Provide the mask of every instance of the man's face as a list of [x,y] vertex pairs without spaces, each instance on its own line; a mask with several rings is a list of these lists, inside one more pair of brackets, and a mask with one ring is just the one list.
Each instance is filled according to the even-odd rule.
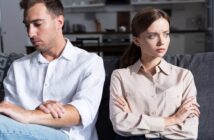
[[55,46],[54,43],[60,30],[62,25],[60,23],[58,19],[59,17],[54,15],[49,12],[43,3],[37,3],[31,7],[26,11],[24,19],[24,23],[26,27],[27,33],[32,43],[36,48],[38,50],[42,52],[48,51],[49,50],[53,47]]

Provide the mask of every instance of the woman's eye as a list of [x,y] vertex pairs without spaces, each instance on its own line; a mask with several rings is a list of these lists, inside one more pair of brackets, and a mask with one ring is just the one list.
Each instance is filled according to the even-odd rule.
[[164,33],[165,38],[166,37],[169,37],[170,33]]
[[158,36],[155,34],[151,34],[149,35],[148,36],[149,39],[153,39]]

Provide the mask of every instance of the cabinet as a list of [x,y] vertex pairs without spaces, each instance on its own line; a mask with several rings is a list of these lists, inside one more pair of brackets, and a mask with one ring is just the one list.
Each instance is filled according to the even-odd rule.
[[[118,24],[120,18],[118,18],[121,13],[126,13],[127,16],[125,16],[126,20],[130,24],[131,20],[137,11],[142,8],[149,6],[160,8],[166,11],[171,17],[171,43],[169,51],[170,54],[183,53],[191,53],[202,52],[206,51],[205,40],[207,28],[207,9],[205,0],[130,0],[130,4],[120,5],[109,5],[102,1],[98,1],[101,3],[88,4],[90,3],[81,5],[81,1],[78,6],[72,5],[65,5],[65,18],[69,28],[65,32],[66,37],[74,41],[76,37],[99,37],[101,45],[103,42],[103,38],[107,33],[109,36],[109,38],[117,36],[117,37],[122,39],[117,42],[110,42],[116,44],[120,44],[123,38],[129,36],[129,42],[122,42],[127,44],[127,47],[131,40],[130,26],[126,27],[125,32],[121,32],[120,28],[121,24]],[[73,28],[75,24],[79,24],[85,29],[81,32],[74,32]],[[97,30],[96,20],[100,23],[100,30]]]
[[82,8],[97,7],[103,7],[104,5],[104,1],[102,0],[62,0],[62,2],[64,6],[64,8]]

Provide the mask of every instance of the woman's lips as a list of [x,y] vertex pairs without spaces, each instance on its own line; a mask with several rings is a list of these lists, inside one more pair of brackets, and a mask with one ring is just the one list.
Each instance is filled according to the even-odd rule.
[[155,52],[161,53],[165,52],[165,49],[163,48],[159,48],[155,50],[157,51]]

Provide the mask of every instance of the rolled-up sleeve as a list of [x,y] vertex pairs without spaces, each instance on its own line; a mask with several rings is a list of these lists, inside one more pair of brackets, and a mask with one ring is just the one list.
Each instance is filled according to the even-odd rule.
[[72,102],[70,104],[74,106],[78,111],[80,115],[81,119],[82,126],[85,127],[86,127],[93,122],[96,117],[100,103],[102,95],[103,86],[105,77],[105,72],[102,59],[97,57],[97,58],[92,61],[84,73],[84,74],[79,82],[79,84],[76,93],[73,98]]

